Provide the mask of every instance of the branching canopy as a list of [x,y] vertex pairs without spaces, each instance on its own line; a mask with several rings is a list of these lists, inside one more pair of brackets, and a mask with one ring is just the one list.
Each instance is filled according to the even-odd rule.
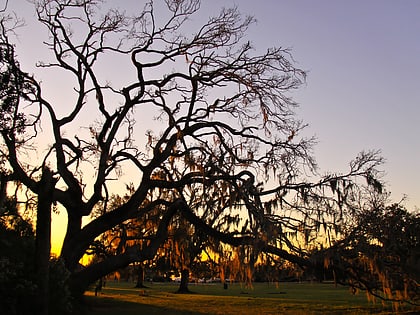
[[[20,70],[18,64],[6,59],[4,47],[11,49],[8,56],[14,56],[13,46],[10,42],[4,24],[2,30],[2,67],[15,67],[23,78],[31,83],[30,88],[2,81],[2,110],[10,111],[16,135],[27,107],[17,106],[17,100],[38,109],[35,121],[47,121],[51,126],[51,139],[39,134],[26,142],[35,145],[41,136],[50,146],[40,161],[25,158],[25,148],[18,145],[19,140],[3,127],[1,144],[2,156],[8,160],[4,167],[13,178],[22,183],[36,195],[40,189],[38,183],[44,165],[48,165],[58,180],[53,193],[54,201],[64,208],[68,216],[68,225],[61,255],[72,274],[73,286],[82,292],[89,283],[110,272],[131,263],[151,259],[167,237],[168,227],[175,216],[180,216],[212,239],[234,246],[252,245],[257,251],[271,253],[301,265],[308,264],[306,248],[301,241],[309,242],[321,233],[338,232],[349,216],[356,211],[365,178],[369,186],[381,189],[376,169],[382,162],[377,152],[363,152],[351,163],[347,173],[319,176],[312,154],[314,139],[301,137],[300,132],[305,126],[294,114],[296,104],[289,95],[305,81],[306,73],[295,66],[290,51],[283,48],[269,48],[261,53],[246,38],[246,32],[255,19],[242,16],[237,8],[225,9],[198,28],[189,20],[198,15],[200,0],[165,0],[166,7],[157,12],[155,3],[151,1],[132,16],[115,8],[104,12],[105,3],[99,0],[38,0],[35,5],[37,17],[50,34],[45,43],[50,55],[38,64],[40,72],[53,70],[73,79],[67,87],[71,97],[59,101],[49,100],[44,91],[49,88]],[[77,269],[78,261],[101,235],[130,220],[137,223],[132,226],[141,231],[142,247],[138,242],[81,271]],[[130,195],[117,204],[109,204],[111,196],[119,193],[115,188],[115,179],[131,175]],[[4,96],[9,87],[20,91],[11,107]],[[82,218],[96,214],[88,224],[82,227]],[[153,120],[153,128],[149,128],[147,120]],[[104,73],[115,75],[111,81]]]

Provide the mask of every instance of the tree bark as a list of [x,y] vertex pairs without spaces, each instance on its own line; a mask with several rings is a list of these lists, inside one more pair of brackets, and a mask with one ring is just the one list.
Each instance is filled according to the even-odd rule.
[[40,190],[38,196],[37,218],[36,227],[36,246],[35,261],[38,290],[38,296],[36,308],[36,314],[43,315],[49,315],[49,264],[51,245],[51,208],[53,201],[53,193],[56,180],[53,178],[53,174],[48,168],[44,168],[41,179],[39,183]]

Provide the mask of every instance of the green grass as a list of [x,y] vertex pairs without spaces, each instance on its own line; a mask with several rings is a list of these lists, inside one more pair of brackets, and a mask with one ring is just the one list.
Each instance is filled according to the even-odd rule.
[[[221,284],[206,284],[190,285],[189,287],[193,294],[183,295],[173,293],[177,290],[177,285],[156,283],[145,289],[134,289],[132,283],[118,282],[109,282],[97,298],[91,291],[86,294],[88,309],[88,314],[97,315],[110,315],[153,314],[176,315],[184,314],[191,315],[206,314],[210,315],[223,314],[232,314],[236,315],[245,314],[303,314],[307,315],[314,314],[393,314],[391,305],[384,305],[380,302],[373,304],[368,302],[364,294],[352,295],[348,289],[332,284],[290,283],[281,283],[277,286],[273,284],[254,284],[252,288],[247,288],[240,284],[229,284],[228,290],[224,290]],[[403,308],[400,314],[420,314],[420,309],[415,310]]]

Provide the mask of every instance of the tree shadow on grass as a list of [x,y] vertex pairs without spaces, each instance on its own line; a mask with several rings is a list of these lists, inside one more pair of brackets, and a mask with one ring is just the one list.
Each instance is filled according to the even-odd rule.
[[118,315],[122,314],[127,315],[150,314],[159,315],[201,315],[205,314],[212,315],[212,314],[204,311],[202,312],[183,310],[174,309],[169,307],[144,304],[140,302],[135,302],[123,301],[110,297],[102,297],[85,296],[85,302],[84,315]]

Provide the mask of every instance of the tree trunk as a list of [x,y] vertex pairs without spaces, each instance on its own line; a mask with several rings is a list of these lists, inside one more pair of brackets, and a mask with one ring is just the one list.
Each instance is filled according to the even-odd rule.
[[6,175],[2,172],[0,172],[0,215],[1,215],[6,211],[6,207],[3,207],[3,205],[7,198],[7,184]]
[[137,282],[135,288],[146,288],[146,286],[144,286],[144,269],[142,264],[140,262],[137,267]]
[[191,293],[189,289],[188,290],[189,274],[189,270],[187,269],[183,269],[181,272],[181,281],[180,286],[177,292],[178,293],[183,294],[187,293]]
[[53,200],[53,192],[55,184],[55,180],[51,172],[48,168],[44,168],[40,182],[40,190],[38,196],[37,218],[36,227],[36,246],[35,261],[38,290],[38,296],[35,314],[44,315],[49,315],[49,264],[51,245],[51,208]]
[[82,223],[82,217],[77,215],[70,215],[68,212],[68,218],[67,229],[65,237],[63,242],[60,256],[63,260],[67,269],[73,273],[78,268],[79,256],[74,254],[75,250],[74,249],[74,243],[73,238],[79,234],[81,229]]

